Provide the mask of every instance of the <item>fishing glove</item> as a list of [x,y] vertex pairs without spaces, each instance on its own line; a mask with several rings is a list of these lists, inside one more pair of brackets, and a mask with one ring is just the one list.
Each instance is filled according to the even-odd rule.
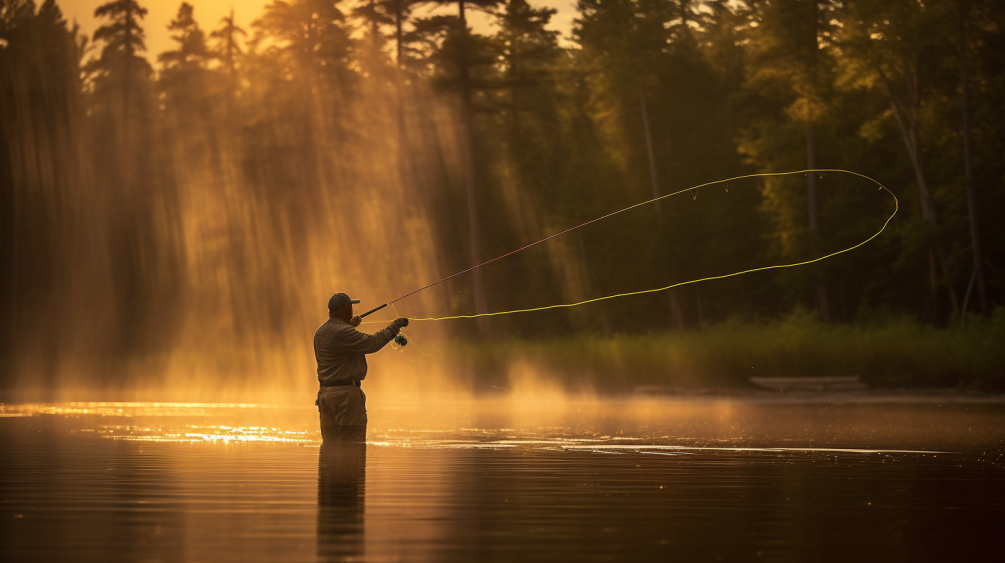
[[400,330],[408,325],[408,318],[398,318],[392,322],[388,328],[390,328],[394,334],[398,334]]

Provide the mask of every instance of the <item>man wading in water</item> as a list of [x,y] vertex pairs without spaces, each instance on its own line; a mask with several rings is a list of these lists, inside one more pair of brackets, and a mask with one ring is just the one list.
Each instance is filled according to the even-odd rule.
[[320,389],[316,401],[319,411],[323,442],[335,441],[364,442],[367,420],[365,405],[365,396],[360,387],[360,382],[367,376],[367,366],[365,355],[377,352],[395,337],[403,327],[408,326],[408,318],[398,318],[387,327],[370,336],[355,329],[363,320],[358,316],[354,316],[352,305],[361,301],[350,299],[346,293],[336,293],[329,300],[329,319],[315,331],[314,345]]

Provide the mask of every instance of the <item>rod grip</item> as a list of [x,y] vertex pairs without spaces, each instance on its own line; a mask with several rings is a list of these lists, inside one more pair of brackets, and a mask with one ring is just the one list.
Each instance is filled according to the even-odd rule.
[[389,304],[385,303],[375,308],[360,315],[359,314],[360,318],[364,318],[371,314],[380,310],[384,308]]

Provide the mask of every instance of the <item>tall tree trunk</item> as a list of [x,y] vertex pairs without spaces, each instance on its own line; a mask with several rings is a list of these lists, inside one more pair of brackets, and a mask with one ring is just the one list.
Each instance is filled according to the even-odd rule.
[[126,16],[126,27],[123,93],[124,117],[123,121],[125,146],[127,167],[131,167],[132,157],[132,144],[130,139],[131,133],[131,120],[132,76],[131,72],[135,52],[134,48],[135,36],[133,13],[131,5],[127,5]]
[[396,39],[396,63],[399,73],[402,69],[402,53],[403,49],[402,42],[402,37],[403,33],[402,29],[403,23],[402,19],[403,19],[402,7],[399,2],[395,15],[395,19],[396,31],[395,35]]
[[[640,91],[639,95],[640,105],[643,119],[644,131],[647,147],[647,151],[652,193],[652,197],[655,198],[659,197],[659,193],[657,171],[649,122],[648,115],[647,106],[644,94]],[[655,205],[657,219],[660,225],[662,225],[662,215],[659,204]]]
[[520,102],[519,87],[516,83],[519,70],[517,66],[516,60],[514,56],[510,68],[510,75],[514,83],[511,89],[511,102],[513,118],[512,122],[515,134],[519,137],[521,128],[519,106]]
[[665,172],[665,183],[668,193],[673,192],[673,166],[671,160],[673,153],[671,138],[671,134],[669,128],[665,128],[665,135],[666,139],[665,150],[666,161]]
[[226,41],[226,58],[225,63],[228,73],[228,89],[226,97],[226,116],[229,133],[233,131],[235,127],[234,113],[235,95],[237,88],[237,80],[235,58],[234,54],[236,47],[234,36],[234,23],[235,11],[232,6],[228,22]]
[[[929,238],[929,251],[928,255],[933,314],[938,316],[938,281],[940,272],[948,293],[953,310],[959,312],[959,305],[955,290],[950,282],[941,247],[934,204],[922,167],[916,122],[909,115],[907,124],[897,105],[897,101],[887,83],[886,90],[892,110],[902,135],[902,139],[910,157],[918,186],[923,218]],[[910,95],[914,98],[912,82],[908,77]],[[935,317],[935,323],[941,323],[941,319]]]
[[[812,253],[814,257],[818,255],[820,245],[818,192],[817,187],[817,175],[812,171],[816,169],[815,152],[815,145],[812,128],[808,125],[805,130],[806,144],[807,170],[811,171],[807,173],[808,183],[808,217],[810,232]],[[817,308],[821,318],[824,322],[831,322],[828,297],[826,289],[824,273],[822,264],[816,263],[813,269]]]
[[961,97],[964,152],[964,163],[970,230],[973,257],[975,265],[975,277],[982,316],[988,316],[989,310],[983,264],[983,255],[979,235],[976,198],[973,184],[972,163],[972,142],[969,111],[969,91],[964,30],[961,29],[958,47],[958,54],[961,79]]
[[380,45],[380,35],[379,24],[377,20],[377,13],[375,4],[376,4],[374,0],[370,0],[369,5],[371,12],[370,31],[372,44],[375,50],[379,49]]
[[[652,197],[656,198],[660,196],[655,158],[648,115],[647,105],[644,94],[640,91],[639,96],[641,111],[643,119],[644,132],[646,141],[652,193]],[[685,328],[680,300],[675,288],[668,289],[672,321],[675,328],[680,329]],[[662,242],[664,238],[664,232],[663,217],[658,202],[655,206],[658,234],[657,240]],[[665,279],[669,279],[669,274],[672,270],[669,256],[664,262]]]
[[[472,108],[470,79],[466,45],[468,37],[465,14],[464,0],[459,0],[459,21],[462,46],[459,68],[462,103],[462,112],[464,177],[466,193],[469,236],[469,259],[472,265],[481,264],[480,245],[480,225],[477,201],[477,192]],[[475,307],[477,314],[488,312],[481,268],[473,270]],[[484,335],[487,330],[487,323],[484,317],[478,317],[478,330]]]

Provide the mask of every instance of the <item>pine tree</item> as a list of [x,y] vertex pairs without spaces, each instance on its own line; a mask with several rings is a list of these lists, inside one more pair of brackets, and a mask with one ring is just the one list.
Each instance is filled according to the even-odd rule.
[[386,42],[386,38],[383,31],[384,27],[395,23],[395,17],[387,12],[387,6],[383,3],[376,0],[368,0],[367,2],[359,5],[352,10],[352,15],[362,20],[365,27],[366,37],[365,41],[369,46],[371,53],[381,53]]
[[165,103],[169,111],[175,115],[176,119],[187,122],[192,117],[208,119],[211,108],[208,106],[207,83],[207,64],[211,57],[203,32],[194,18],[193,7],[184,1],[180,6],[176,18],[169,23],[168,29],[173,32],[172,39],[176,44],[176,49],[163,52],[158,55],[158,60],[163,66],[158,82],[165,95]]
[[[289,3],[279,0],[268,4],[262,17],[254,22],[255,35],[251,42],[257,69],[248,75],[255,83],[255,101],[263,118],[274,119],[278,112],[290,124],[296,124],[295,133],[281,140],[297,146],[298,174],[306,178],[305,183],[319,189],[332,189],[338,163],[329,148],[350,140],[353,96],[360,76],[355,69],[354,50],[357,44],[350,36],[352,30],[340,3],[323,0],[295,0]],[[266,41],[268,46],[259,51],[259,46]]]
[[505,104],[510,113],[514,131],[518,136],[521,128],[520,116],[523,111],[534,111],[534,104],[541,102],[547,103],[548,91],[543,84],[551,79],[555,69],[554,64],[560,53],[557,42],[558,32],[546,29],[552,17],[558,11],[551,8],[533,8],[524,0],[509,0],[498,17],[499,29],[495,39],[501,52],[505,89],[509,94]]
[[209,35],[216,42],[210,53],[220,62],[222,72],[226,79],[224,88],[223,97],[225,101],[227,123],[230,130],[234,129],[236,97],[240,86],[238,76],[240,60],[243,56],[244,52],[240,44],[241,38],[247,36],[246,31],[235,23],[234,9],[232,9],[229,15],[221,19],[219,27]]
[[992,2],[973,2],[969,0],[959,0],[951,3],[952,14],[948,21],[956,21],[955,45],[960,78],[960,100],[964,178],[967,198],[969,232],[974,266],[972,276],[963,300],[961,316],[965,315],[972,286],[976,282],[979,309],[981,314],[986,317],[990,312],[985,277],[984,253],[982,247],[978,216],[977,193],[975,187],[973,164],[973,143],[972,124],[970,63],[972,47],[971,35],[979,29],[981,20],[987,20],[994,10]]
[[926,56],[940,50],[937,34],[932,32],[937,25],[936,12],[932,6],[908,0],[884,1],[862,0],[849,5],[843,15],[843,25],[839,36],[840,44],[845,53],[844,66],[847,73],[855,75],[854,85],[883,93],[888,101],[889,113],[895,121],[911,164],[917,186],[922,219],[927,239],[928,275],[932,318],[935,324],[943,324],[945,319],[939,299],[940,289],[945,288],[953,312],[960,312],[960,305],[949,270],[931,183],[931,176],[925,161],[922,106],[926,86],[923,76]]
[[353,45],[346,15],[339,6],[340,2],[330,2],[326,0],[295,0],[289,3],[279,0],[267,5],[263,16],[253,24],[260,34],[276,40],[268,50],[288,65],[292,65],[302,80],[312,81],[316,79],[335,85],[345,85],[351,82],[349,69]]
[[209,55],[205,39],[205,35],[194,18],[194,10],[191,4],[184,2],[180,6],[176,17],[168,25],[169,30],[175,32],[171,38],[178,45],[175,50],[166,51],[158,55],[158,60],[163,64],[165,72],[185,72],[204,68]]
[[[501,0],[441,0],[436,3],[447,5],[457,4],[458,14],[454,20],[441,17],[430,21],[442,27],[446,23],[444,38],[435,57],[440,63],[441,75],[438,81],[441,87],[457,92],[460,102],[464,179],[468,225],[468,263],[473,266],[482,262],[482,243],[483,231],[479,200],[483,197],[478,186],[478,164],[475,157],[477,153],[474,130],[475,94],[484,84],[479,72],[489,67],[494,61],[490,46],[485,38],[470,31],[465,11],[472,8],[486,10],[497,6]],[[488,311],[485,285],[481,269],[472,271],[475,311],[480,314]],[[488,329],[484,318],[478,318],[479,329],[483,334]],[[429,25],[432,30],[436,25]]]
[[121,141],[128,145],[131,135],[131,124],[135,117],[137,98],[150,79],[151,71],[150,65],[140,53],[146,50],[144,32],[138,23],[147,13],[147,9],[142,7],[134,0],[115,0],[98,7],[93,15],[98,18],[108,18],[111,22],[98,28],[93,35],[94,43],[104,43],[99,57],[91,61],[88,69],[93,75],[97,95],[118,96],[118,118]]
[[414,50],[409,48],[409,36],[405,29],[415,8],[429,2],[429,0],[383,0],[381,3],[383,12],[389,19],[393,20],[395,44],[395,65],[400,71],[407,66],[405,60],[411,52],[414,57]]
[[[0,354],[10,362],[0,372],[0,385],[15,386],[13,367],[26,347],[40,346],[43,364],[56,361],[58,344],[37,336],[46,326],[44,320],[60,313],[52,296],[70,291],[73,282],[66,274],[76,262],[76,251],[94,242],[93,233],[81,228],[78,208],[82,164],[79,158],[82,136],[82,101],[74,37],[54,0],[46,0],[40,7],[30,0],[4,2],[0,8],[0,319]],[[33,378],[42,375],[41,385],[51,385],[55,368],[32,373]]]
[[221,19],[219,27],[211,33],[210,37],[216,41],[215,53],[229,79],[231,90],[236,89],[238,62],[243,53],[239,37],[247,37],[246,31],[235,23],[234,9],[232,9],[229,15]]
[[[761,135],[791,136],[797,129],[803,139],[805,169],[817,169],[819,136],[818,132],[830,106],[829,98],[834,78],[830,70],[834,65],[829,52],[822,48],[831,33],[834,7],[829,0],[779,0],[772,2],[749,2],[752,68],[747,86],[782,108],[782,121],[761,121]],[[807,174],[807,230],[809,255],[819,256],[821,244],[820,209],[817,174]],[[830,320],[830,306],[822,266],[817,265],[813,271],[816,308],[824,322]],[[802,230],[789,219],[779,219],[787,224],[786,229],[795,231]],[[775,199],[782,205],[789,205],[790,198]],[[779,213],[795,218],[789,209]]]
[[[608,132],[610,145],[629,166],[632,190],[639,197],[653,198],[664,194],[670,177],[669,159],[671,130],[669,118],[677,108],[670,107],[668,95],[679,78],[669,71],[673,63],[671,52],[679,49],[677,43],[687,41],[691,33],[687,21],[693,15],[689,8],[668,0],[582,0],[579,4],[582,17],[576,21],[575,35],[593,69],[590,81],[596,114],[606,116],[602,121]],[[634,243],[645,248],[653,263],[658,265],[652,283],[661,283],[680,275],[679,245],[671,241],[670,230],[678,226],[667,220],[665,205],[653,205],[651,236],[635,235],[641,239]],[[684,303],[679,290],[672,289],[667,292],[671,325],[679,329],[685,326]]]

